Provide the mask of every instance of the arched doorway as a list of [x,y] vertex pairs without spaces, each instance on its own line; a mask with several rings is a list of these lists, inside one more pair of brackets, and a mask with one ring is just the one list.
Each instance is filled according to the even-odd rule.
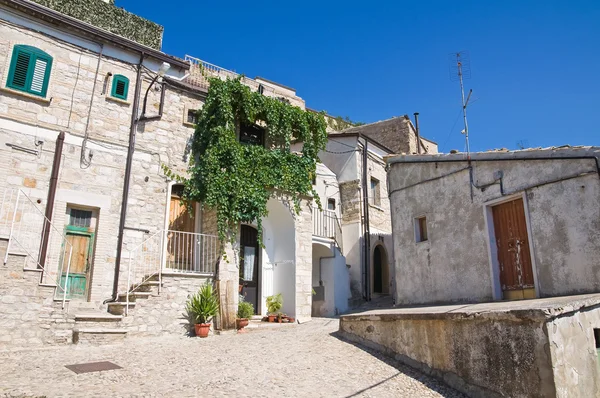
[[240,279],[240,283],[243,284],[242,293],[246,301],[252,303],[256,313],[258,313],[259,267],[259,247],[257,239],[258,232],[254,227],[242,224],[240,234],[240,264],[239,269]]
[[382,294],[389,294],[389,269],[387,255],[383,246],[378,244],[374,249],[373,254],[373,293]]

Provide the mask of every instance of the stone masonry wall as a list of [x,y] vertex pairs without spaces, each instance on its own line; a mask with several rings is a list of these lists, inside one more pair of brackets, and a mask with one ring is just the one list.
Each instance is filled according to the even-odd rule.
[[[53,223],[60,231],[68,221],[67,205],[94,209],[98,214],[92,276],[91,301],[99,303],[111,296],[124,171],[135,84],[135,66],[105,56],[100,63],[99,74],[95,75],[98,56],[75,46],[20,27],[0,25],[0,161],[0,188],[24,188],[32,198],[41,198],[40,209],[44,210],[56,138],[60,131],[67,131],[55,203]],[[167,204],[168,182],[161,170],[161,165],[166,164],[178,173],[185,173],[189,155],[189,146],[193,128],[186,119],[188,109],[199,109],[202,105],[202,95],[167,86],[165,97],[165,106],[162,120],[139,123],[132,172],[126,226],[148,230],[149,234],[131,230],[126,230],[124,253],[119,281],[121,290],[125,289],[128,271],[127,250],[133,249],[164,227]],[[43,49],[54,57],[47,99],[35,98],[5,88],[13,44],[39,45],[44,42]],[[130,79],[129,94],[126,101],[115,100],[109,96],[112,80],[109,74],[123,74]],[[82,140],[85,134],[89,108],[92,98],[86,155],[94,151],[89,167],[80,162]],[[146,114],[153,115],[157,113],[160,91],[150,90]],[[26,150],[20,150],[5,144],[18,145]],[[40,139],[45,141],[41,147],[35,145]],[[27,150],[41,150],[38,156]],[[148,85],[147,79],[142,87],[142,94]]]
[[[74,320],[68,318],[67,313],[63,311],[60,302],[54,302],[54,288],[41,286],[38,284],[40,276],[39,272],[29,271],[23,271],[24,260],[22,256],[10,255],[6,265],[0,264],[0,348],[41,346],[47,344],[67,344],[71,342]],[[4,258],[7,240],[0,240],[0,255]]]
[[187,335],[193,335],[193,326],[190,322],[186,309],[186,303],[189,296],[197,292],[201,286],[211,280],[206,276],[198,276],[170,274],[162,274],[163,285],[160,293],[148,299],[137,299],[135,307],[130,310],[129,316],[123,318],[122,323],[128,331],[127,337],[150,336],[156,336],[168,334]]
[[311,202],[308,200],[303,200],[300,214],[295,216],[295,230],[296,242],[295,246],[296,288],[296,318],[301,321],[309,320],[311,316],[312,302],[312,223]]

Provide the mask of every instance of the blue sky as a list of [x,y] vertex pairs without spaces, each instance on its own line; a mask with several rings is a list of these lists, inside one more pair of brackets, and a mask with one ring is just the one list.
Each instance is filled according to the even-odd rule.
[[250,2],[242,1],[213,2],[138,0],[116,0],[116,5],[165,26],[163,52],[182,57],[187,54],[252,77],[261,76],[295,88],[308,107],[364,122],[372,122],[419,111],[422,135],[438,142],[441,150],[464,149],[459,86],[449,78],[448,53],[468,50],[471,62],[471,79],[465,81],[467,89],[474,89],[468,112],[472,151],[504,147],[517,149],[519,141],[530,147],[560,145],[600,145],[600,5],[597,0],[559,1],[359,1]]

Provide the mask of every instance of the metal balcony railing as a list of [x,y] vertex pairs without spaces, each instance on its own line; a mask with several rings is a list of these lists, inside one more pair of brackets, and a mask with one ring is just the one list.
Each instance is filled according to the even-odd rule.
[[167,233],[167,246],[166,263],[165,268],[170,271],[189,273],[194,273],[211,274],[215,272],[217,260],[220,258],[219,247],[219,241],[217,236],[195,233],[169,230]]
[[334,240],[340,249],[342,249],[342,232],[341,225],[335,211],[331,210],[321,210],[317,207],[313,207],[313,211],[312,215],[313,221],[313,235],[315,236],[322,237]]

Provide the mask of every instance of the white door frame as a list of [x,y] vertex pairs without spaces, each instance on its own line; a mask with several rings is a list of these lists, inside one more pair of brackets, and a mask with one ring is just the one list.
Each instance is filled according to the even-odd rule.
[[534,280],[534,285],[536,298],[540,298],[537,267],[534,254],[534,246],[533,242],[527,195],[525,191],[499,198],[485,202],[483,206],[485,225],[487,232],[486,236],[488,249],[488,257],[490,268],[490,273],[492,284],[492,292],[494,300],[503,300],[503,295],[500,280],[500,268],[499,264],[493,218],[492,207],[521,198],[523,199],[523,205],[524,209],[530,254],[530,258]]

